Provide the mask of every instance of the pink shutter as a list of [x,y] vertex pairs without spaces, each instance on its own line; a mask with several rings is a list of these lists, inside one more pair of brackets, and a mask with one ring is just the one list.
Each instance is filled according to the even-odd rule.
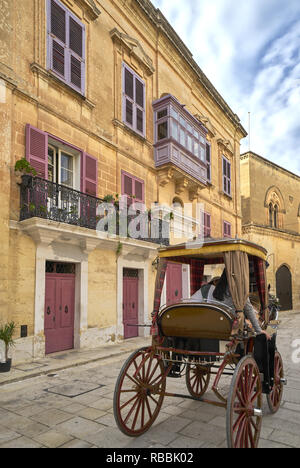
[[97,197],[98,175],[98,160],[86,153],[83,153],[81,160],[81,191],[87,194],[92,196]]
[[38,176],[44,179],[48,179],[48,134],[28,124],[26,126],[26,158],[31,165],[37,172]]
[[136,201],[143,203],[144,203],[144,182],[134,179],[134,194],[136,198]]

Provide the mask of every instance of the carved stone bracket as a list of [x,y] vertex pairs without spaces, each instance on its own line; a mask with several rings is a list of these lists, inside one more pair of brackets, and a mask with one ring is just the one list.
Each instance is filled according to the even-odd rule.
[[177,179],[175,183],[175,193],[178,195],[182,194],[187,187],[188,187],[189,183],[188,179],[184,177]]
[[162,187],[166,186],[173,178],[174,172],[175,171],[171,168],[166,168],[159,171],[158,180],[158,184]]
[[128,51],[130,56],[131,56],[141,64],[144,68],[146,72],[150,77],[155,71],[152,60],[146,53],[143,48],[140,42],[136,39],[119,31],[116,27],[109,33],[114,43],[118,43],[122,47],[123,47]]
[[203,187],[201,186],[193,185],[189,190],[189,197],[190,201],[193,201],[199,197],[200,197],[200,194]]

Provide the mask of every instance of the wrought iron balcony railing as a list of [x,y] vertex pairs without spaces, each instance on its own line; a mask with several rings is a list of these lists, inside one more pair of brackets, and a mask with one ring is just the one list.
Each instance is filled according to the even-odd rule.
[[[159,244],[169,245],[169,222],[159,219],[148,219],[148,214],[142,217],[142,221],[137,222],[136,217],[118,209],[112,215],[106,208],[107,204],[101,199],[89,195],[62,185],[57,184],[38,177],[33,177],[29,175],[23,175],[20,186],[21,198],[20,221],[35,217],[47,219],[59,222],[105,232],[122,236]],[[134,225],[134,234],[131,226],[132,222]]]

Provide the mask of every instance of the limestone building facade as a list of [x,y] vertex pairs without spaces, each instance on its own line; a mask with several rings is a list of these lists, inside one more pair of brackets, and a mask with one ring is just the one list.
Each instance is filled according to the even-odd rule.
[[[0,0],[0,132],[1,136],[0,159],[0,236],[2,247],[0,270],[0,321],[14,320],[17,325],[16,359],[29,359],[65,349],[93,346],[147,333],[147,329],[131,326],[149,322],[152,307],[157,247],[167,239],[162,233],[167,219],[171,242],[179,242],[187,236],[182,230],[182,219],[196,234],[200,224],[204,225],[205,235],[215,237],[241,235],[240,166],[240,140],[247,135],[238,118],[199,67],[188,49],[161,13],[147,0]],[[152,237],[146,221],[146,231],[138,237],[114,235],[96,228],[101,217],[97,211],[103,201],[113,201],[117,207],[121,194],[131,203],[141,202],[149,211],[153,204],[158,236]],[[171,273],[178,276],[176,281],[170,282],[166,298],[190,293],[185,269]],[[26,161],[37,173],[20,175],[14,171],[17,161]],[[203,204],[204,215],[198,216],[198,204]],[[182,212],[186,204],[190,210]]]
[[268,280],[271,287],[271,292],[279,298],[282,310],[300,309],[300,286],[298,281],[300,270],[300,177],[258,155],[252,152],[241,154],[241,188],[243,224],[242,230],[244,238],[263,245],[269,251],[268,264]]

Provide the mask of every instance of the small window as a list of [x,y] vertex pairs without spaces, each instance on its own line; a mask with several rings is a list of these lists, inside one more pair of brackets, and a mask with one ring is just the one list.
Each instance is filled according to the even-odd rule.
[[204,238],[212,237],[211,236],[211,215],[208,213],[204,212],[203,215],[204,233]]
[[185,132],[184,129],[180,128],[180,144],[183,146],[187,145],[186,144]]
[[178,141],[179,140],[178,131],[178,122],[172,119],[171,122],[171,135],[174,139]]
[[207,143],[206,146],[206,155],[207,173],[207,181],[210,182],[211,182],[211,175],[212,177],[211,170],[211,148],[210,144]]
[[157,120],[161,119],[162,118],[167,116],[168,114],[167,108],[165,109],[164,109],[160,111],[157,112]]
[[223,226],[223,234],[224,238],[231,238],[232,236],[231,227],[231,223],[224,221]]
[[132,71],[127,65],[123,64],[123,122],[135,131],[145,137],[145,84],[141,78]]
[[223,156],[223,191],[226,195],[231,196],[232,191],[231,188],[231,164],[228,159]]
[[122,195],[126,195],[128,200],[128,205],[129,205],[133,202],[145,203],[144,202],[144,181],[130,174],[123,171],[122,172]]
[[48,28],[47,32],[48,52],[48,68],[55,73],[55,75],[67,84],[84,95],[85,89],[85,25],[74,15],[58,0],[47,0],[47,8]]
[[160,140],[161,140],[168,137],[168,123],[166,120],[165,122],[158,124],[158,130],[157,139]]

